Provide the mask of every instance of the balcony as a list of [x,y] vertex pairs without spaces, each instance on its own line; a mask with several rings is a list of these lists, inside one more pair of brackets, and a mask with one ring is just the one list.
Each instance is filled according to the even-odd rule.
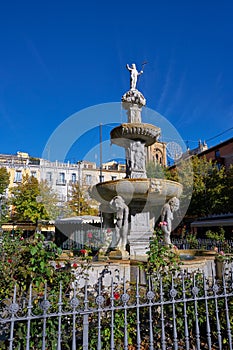
[[61,186],[65,186],[66,184],[66,180],[62,180],[58,179],[57,181],[56,179],[56,185]]

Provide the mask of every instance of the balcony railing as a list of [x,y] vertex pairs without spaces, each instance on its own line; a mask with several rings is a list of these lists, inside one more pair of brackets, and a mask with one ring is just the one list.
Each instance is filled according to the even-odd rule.
[[65,186],[66,184],[66,180],[58,180],[60,179],[56,180],[56,185],[58,185]]

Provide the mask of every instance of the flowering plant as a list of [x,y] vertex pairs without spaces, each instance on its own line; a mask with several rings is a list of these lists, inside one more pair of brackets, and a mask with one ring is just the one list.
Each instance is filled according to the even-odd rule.
[[224,261],[228,259],[228,257],[225,252],[221,250],[221,251],[218,252],[217,250],[216,255],[217,260],[222,261]]
[[93,236],[92,232],[88,232],[87,235],[88,239],[91,239]]
[[169,224],[165,221],[163,221],[159,223],[159,226],[167,226]]
[[22,235],[15,232],[14,236],[10,233],[3,233],[1,237],[0,254],[1,254],[0,267],[1,278],[0,281],[0,297],[7,297],[12,291],[15,284],[17,285],[21,293],[27,292],[31,283],[34,289],[39,292],[44,285],[47,284],[47,288],[55,293],[59,291],[61,281],[68,284],[73,278],[69,264],[65,262],[63,263],[59,260],[63,251],[52,242],[50,242],[45,244],[43,235],[38,233],[28,238],[22,239]]

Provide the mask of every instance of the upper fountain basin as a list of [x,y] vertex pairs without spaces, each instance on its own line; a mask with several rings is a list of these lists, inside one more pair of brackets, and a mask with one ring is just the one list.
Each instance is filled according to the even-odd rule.
[[143,123],[123,123],[112,130],[110,134],[112,143],[116,144],[123,147],[128,144],[129,140],[138,140],[142,141],[145,145],[145,146],[149,146],[156,142],[160,134],[161,129],[151,124]]

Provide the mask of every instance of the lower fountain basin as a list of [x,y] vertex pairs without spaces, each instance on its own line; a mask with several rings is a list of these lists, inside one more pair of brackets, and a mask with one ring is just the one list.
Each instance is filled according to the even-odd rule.
[[148,202],[146,203],[153,205],[158,204],[156,205],[164,204],[165,201],[175,196],[179,198],[182,192],[182,185],[178,182],[162,179],[152,178],[146,179],[148,178],[142,179],[131,178],[129,179],[125,179],[115,180],[99,183],[93,187],[91,192],[91,196],[99,202],[103,204],[110,201],[115,196],[119,195],[128,203],[132,200]]

